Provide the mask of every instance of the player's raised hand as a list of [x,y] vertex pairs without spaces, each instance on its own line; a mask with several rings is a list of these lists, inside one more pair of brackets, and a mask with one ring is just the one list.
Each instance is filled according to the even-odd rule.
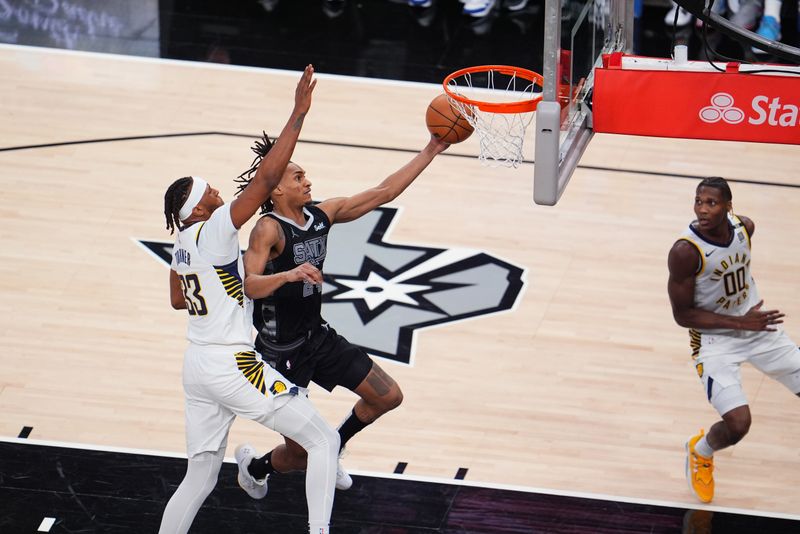
[[755,305],[744,315],[740,317],[740,324],[739,328],[743,330],[762,331],[774,331],[778,328],[774,326],[783,323],[782,319],[786,315],[778,310],[761,310],[764,301],[762,300]]
[[434,135],[431,135],[430,142],[429,140],[428,148],[433,151],[434,155],[440,153],[447,149],[450,145],[440,139]]
[[321,272],[315,267],[307,262],[287,272],[287,280],[290,282],[294,282],[301,281],[312,284],[323,284],[323,277]]
[[309,64],[305,68],[300,80],[297,86],[295,96],[295,110],[301,113],[305,113],[310,109],[312,93],[316,84],[316,79],[313,78],[314,70],[313,65]]

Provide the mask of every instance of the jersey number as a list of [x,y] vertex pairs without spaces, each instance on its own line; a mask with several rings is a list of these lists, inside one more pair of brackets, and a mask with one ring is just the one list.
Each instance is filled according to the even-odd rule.
[[726,273],[723,277],[724,288],[727,296],[730,297],[747,288],[747,284],[745,282],[745,271],[744,267],[741,267],[734,272]]
[[187,275],[179,275],[181,285],[187,306],[188,313],[193,316],[195,315],[204,316],[208,314],[208,311],[205,300],[200,292],[201,288],[197,274],[189,274]]

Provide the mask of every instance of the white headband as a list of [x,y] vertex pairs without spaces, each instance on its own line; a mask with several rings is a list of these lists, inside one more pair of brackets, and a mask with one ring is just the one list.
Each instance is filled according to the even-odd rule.
[[190,193],[185,202],[179,211],[179,219],[183,221],[191,216],[193,210],[197,205],[205,193],[208,184],[205,180],[199,177],[192,177],[193,183]]

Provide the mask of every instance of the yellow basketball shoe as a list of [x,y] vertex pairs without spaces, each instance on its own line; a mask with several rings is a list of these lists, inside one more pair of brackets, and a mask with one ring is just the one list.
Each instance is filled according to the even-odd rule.
[[714,486],[713,471],[714,469],[713,458],[700,456],[695,450],[695,445],[704,435],[702,428],[699,434],[690,438],[686,444],[686,477],[690,489],[699,500],[705,503],[711,502],[714,494]]

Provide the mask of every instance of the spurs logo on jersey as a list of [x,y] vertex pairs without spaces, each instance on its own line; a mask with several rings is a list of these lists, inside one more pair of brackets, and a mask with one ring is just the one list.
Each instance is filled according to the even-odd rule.
[[[398,213],[397,208],[379,208],[352,222],[334,225],[327,237],[322,304],[322,316],[348,340],[365,348],[369,353],[408,364],[413,358],[416,332],[420,329],[509,310],[514,307],[524,287],[525,270],[482,251],[457,248],[446,249],[384,242]],[[148,250],[158,257],[169,258],[172,251],[168,243],[140,241]]]
[[[681,238],[691,243],[698,249],[700,258],[695,281],[695,307],[726,315],[743,315],[759,301],[758,291],[750,272],[751,257],[749,236],[742,222],[735,215],[729,214],[728,218],[732,228],[732,234],[730,243],[719,243],[711,242],[701,236],[692,223],[683,233]],[[699,330],[706,333],[721,333],[725,330]]]
[[320,264],[324,261],[326,254],[326,239],[324,236],[307,240],[300,243],[295,243],[292,248],[295,265],[299,265],[308,262],[315,266]]

